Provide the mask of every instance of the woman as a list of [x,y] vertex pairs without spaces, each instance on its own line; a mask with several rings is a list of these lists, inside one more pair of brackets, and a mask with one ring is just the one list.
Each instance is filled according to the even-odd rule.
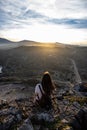
[[37,84],[35,88],[35,103],[39,104],[41,107],[48,109],[50,109],[52,106],[51,96],[55,88],[55,85],[53,83],[49,72],[45,72],[43,75],[41,83]]

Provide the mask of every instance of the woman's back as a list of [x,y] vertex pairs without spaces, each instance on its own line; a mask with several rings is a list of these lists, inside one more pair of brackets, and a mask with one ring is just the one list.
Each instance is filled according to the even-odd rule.
[[40,90],[40,86],[41,88],[41,89],[43,92],[44,94],[44,91],[42,87],[41,83],[38,83],[35,88],[35,96],[36,94],[35,99],[37,100],[41,99],[42,95],[41,91]]
[[49,72],[45,72],[42,78],[42,79],[41,83],[37,84],[35,88],[35,99],[36,101],[41,107],[48,108],[52,107],[51,95],[54,89],[55,88],[53,83],[52,82]]

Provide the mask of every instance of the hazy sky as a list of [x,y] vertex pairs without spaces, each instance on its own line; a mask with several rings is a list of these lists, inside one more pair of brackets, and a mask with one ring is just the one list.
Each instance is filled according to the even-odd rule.
[[48,42],[60,42],[67,43],[76,42],[87,41],[87,0],[0,0],[0,37],[9,38],[7,39],[16,40],[21,40],[26,39],[35,41]]

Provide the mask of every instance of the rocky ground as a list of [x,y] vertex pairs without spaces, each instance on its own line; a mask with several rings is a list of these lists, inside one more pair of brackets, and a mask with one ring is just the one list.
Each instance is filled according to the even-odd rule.
[[[63,46],[57,45],[55,44],[54,46],[50,47],[42,47],[32,46],[28,47],[24,46],[19,47],[5,50],[0,50],[0,67],[2,68],[0,74],[0,130],[87,130],[87,81],[87,63],[85,59],[86,59],[87,55],[87,47],[69,46],[61,45]],[[35,107],[33,103],[34,88],[37,82],[41,81],[41,76],[45,70],[50,72],[52,76],[52,79],[55,79],[56,88],[56,92],[54,93],[54,97],[52,97],[53,104],[54,108],[48,111],[40,109],[39,107]],[[82,81],[80,85],[75,85],[76,83],[79,84],[80,80],[79,76],[79,72],[81,77]]]
[[[16,83],[0,84],[0,130],[86,130],[87,128],[87,99],[86,92],[79,92],[77,88],[79,86],[75,86],[69,82],[59,82],[55,81],[56,83],[57,89],[52,98],[54,106],[54,108],[48,111],[40,109],[40,108],[35,106],[33,103],[33,98],[34,88],[31,86],[21,83]],[[60,113],[59,111],[60,108]]]

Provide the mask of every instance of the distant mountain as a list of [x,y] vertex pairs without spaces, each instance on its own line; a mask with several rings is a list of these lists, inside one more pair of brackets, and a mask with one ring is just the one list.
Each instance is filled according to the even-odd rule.
[[[46,43],[42,42],[41,44],[41,42],[37,42],[29,40],[24,40],[16,42],[14,42],[4,38],[0,38],[0,44],[5,45],[3,44],[7,44],[16,45],[17,43],[17,46],[39,46],[52,47],[56,47],[54,46],[58,47],[62,48],[60,47],[65,48],[66,46],[66,44],[61,43],[57,42],[52,44],[53,43]],[[67,47],[68,47],[68,46],[67,45]]]
[[6,40],[8,39],[0,38],[0,43],[12,43],[12,41]]
[[19,41],[17,42],[11,41],[7,39],[3,38],[0,38],[0,43],[4,43],[2,44],[6,43],[4,44],[9,43],[19,43],[21,44],[26,43],[24,44],[29,43],[36,43],[34,41],[26,40]]
[[34,42],[34,41],[27,40],[18,41],[21,43],[22,41],[23,43]]

